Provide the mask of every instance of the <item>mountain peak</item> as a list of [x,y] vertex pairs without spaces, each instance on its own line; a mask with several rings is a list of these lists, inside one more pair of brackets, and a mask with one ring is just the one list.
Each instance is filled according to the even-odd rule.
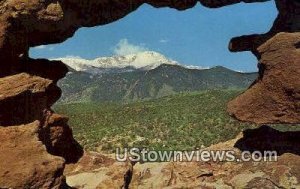
[[60,60],[67,65],[76,71],[80,71],[91,72],[95,73],[96,69],[102,73],[114,69],[124,69],[129,68],[127,69],[150,70],[156,68],[163,64],[167,64],[176,65],[180,63],[172,60],[157,52],[153,51],[144,51],[139,53],[122,56],[103,57],[97,58],[93,60],[88,60],[78,57],[71,57],[59,58],[55,60]]

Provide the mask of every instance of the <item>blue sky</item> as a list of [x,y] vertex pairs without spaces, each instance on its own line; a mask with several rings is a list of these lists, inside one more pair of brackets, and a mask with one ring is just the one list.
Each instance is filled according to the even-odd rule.
[[31,57],[38,58],[54,58],[70,56],[76,56],[88,59],[104,56],[120,55],[147,50],[151,50],[159,52],[170,58],[183,64],[209,67],[221,65],[231,69],[248,72],[257,70],[256,66],[257,60],[250,52],[234,53],[229,52],[228,47],[229,40],[233,37],[243,35],[257,33],[263,33],[269,30],[277,14],[277,10],[273,1],[265,3],[238,4],[217,9],[209,9],[198,4],[195,8],[184,11],[177,11],[172,9],[166,8],[155,9],[148,5],[144,5],[137,10],[126,17],[116,22],[103,26],[88,28],[82,28],[76,32],[74,36],[63,43],[59,44],[31,48],[30,53]]

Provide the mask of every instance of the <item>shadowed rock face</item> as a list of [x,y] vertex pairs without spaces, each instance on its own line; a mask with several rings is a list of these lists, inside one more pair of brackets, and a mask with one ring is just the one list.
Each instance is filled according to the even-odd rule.
[[33,76],[26,73],[22,73],[15,75],[6,77],[0,79],[0,126],[7,126],[23,124],[27,124],[32,122],[36,120],[41,120],[43,117],[43,111],[50,108],[59,98],[61,93],[60,89],[50,80],[36,76]]
[[39,131],[39,138],[45,145],[49,153],[54,155],[63,157],[66,161],[66,163],[75,163],[80,159],[83,154],[83,150],[82,148],[77,141],[73,139],[72,131],[68,125],[68,118],[48,111],[43,121],[43,124]]
[[[199,2],[203,5],[212,8],[220,7],[242,2],[248,3],[257,2],[264,2],[268,0],[136,0],[18,0],[0,0],[0,126],[1,143],[0,158],[0,188],[53,188],[66,187],[63,172],[65,162],[76,162],[82,154],[82,150],[73,138],[71,130],[67,124],[67,118],[53,113],[50,107],[60,98],[61,92],[56,85],[57,81],[65,76],[68,70],[60,61],[51,61],[43,59],[35,60],[28,57],[29,48],[35,46],[62,42],[69,38],[81,27],[89,27],[107,24],[122,18],[146,2],[154,7],[169,7],[181,10],[191,8]],[[300,123],[299,86],[299,47],[300,42],[299,33],[291,33],[299,32],[300,2],[296,0],[276,0],[279,13],[270,31],[265,34],[258,34],[233,38],[228,48],[233,51],[251,51],[259,58],[260,76],[250,89],[229,104],[228,110],[232,116],[240,120],[261,123]],[[62,158],[56,158],[52,155],[60,156]],[[21,179],[15,179],[16,175]],[[12,165],[10,160],[15,161]]]
[[234,148],[235,147],[242,151],[248,151],[252,152],[257,151],[261,152],[263,154],[264,151],[276,151],[279,156],[285,154],[285,153],[289,153],[300,156],[299,139],[300,135],[300,131],[293,132],[287,131],[289,132],[282,132],[274,129],[268,126],[264,125],[259,128],[255,129],[250,129],[243,131],[243,138],[241,138],[234,144]]

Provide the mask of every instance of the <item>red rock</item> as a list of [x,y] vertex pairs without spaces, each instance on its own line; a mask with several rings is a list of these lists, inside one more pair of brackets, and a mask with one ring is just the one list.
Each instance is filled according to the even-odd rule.
[[124,177],[128,170],[132,170],[132,166],[127,162],[116,162],[114,158],[109,156],[100,154],[95,152],[86,152],[79,162],[75,164],[70,164],[66,166],[65,175],[67,175],[67,182],[70,186],[78,188],[82,188],[84,186],[88,188],[95,188],[103,189],[101,188],[120,189],[124,184]]
[[[20,0],[1,0],[0,5],[0,78],[0,102],[0,125],[7,126],[0,128],[0,188],[57,188],[65,186],[63,172],[65,159],[69,162],[78,160],[82,152],[73,138],[72,133],[67,123],[67,118],[55,114],[51,111],[51,107],[58,99],[62,93],[55,83],[66,74],[67,68],[60,61],[34,60],[28,57],[29,48],[35,46],[62,42],[69,38],[81,27],[89,27],[107,24],[122,18],[136,9],[143,4],[147,3],[155,7],[169,7],[181,10],[193,7],[198,1],[194,0],[166,0],[162,1],[150,0],[126,0],[122,1],[98,0],[70,0],[60,1]],[[260,76],[254,85],[247,91],[229,104],[228,109],[231,115],[241,120],[259,123],[299,123],[299,61],[299,33],[291,34],[286,32],[299,32],[300,3],[298,1],[276,0],[279,14],[270,31],[266,34],[245,36],[234,38],[229,46],[232,51],[251,50],[258,58],[260,62]],[[132,166],[115,164],[104,169],[99,187],[112,187],[116,182],[119,188],[124,183],[124,173],[126,178],[133,176],[132,186],[144,184],[153,185],[159,187],[186,187],[187,182],[191,187],[213,188],[218,187],[229,187],[234,186],[238,188],[258,186],[271,187],[278,183],[286,188],[299,187],[299,159],[296,155],[285,154],[280,157],[280,161],[270,165],[272,169],[265,164],[213,164],[209,166],[205,164],[174,164],[158,165],[150,170],[151,174],[141,172],[137,175],[132,174]],[[262,2],[266,0],[198,0],[204,5],[210,7],[219,7],[242,2]],[[247,178],[246,182],[241,183],[239,178]],[[277,175],[281,175],[281,179],[274,179]],[[162,170],[157,172],[157,166]],[[289,166],[285,162],[292,162]],[[198,170],[205,171],[199,174]]]
[[[72,131],[67,123],[68,118],[54,113],[49,109],[60,96],[60,89],[56,86],[55,81],[26,73],[22,73],[11,76],[0,78],[0,126],[0,140],[1,145],[0,152],[0,188],[59,188],[66,185],[63,173],[65,163],[77,162],[83,153],[82,147],[73,139]],[[58,75],[52,75],[58,79]],[[23,125],[15,126],[19,124],[25,124]]]
[[73,137],[72,131],[67,122],[68,122],[68,118],[57,114],[53,114],[52,112],[48,111],[49,116],[48,114],[45,118],[44,121],[43,126],[39,131],[39,136],[40,138],[46,146],[47,149],[49,153],[58,156],[63,157],[66,161],[66,163],[75,163],[80,159],[83,154],[83,150],[81,146],[79,144]]
[[263,124],[270,123],[300,123],[300,84],[299,80],[300,70],[300,54],[298,49],[300,42],[300,33],[280,33],[258,48],[260,59],[259,65],[260,69],[259,78],[248,90],[228,104],[228,111],[230,115],[240,120]]
[[0,188],[12,188],[16,189],[33,188],[59,188],[65,185],[65,178],[63,175],[65,160],[61,157],[50,155],[41,141],[39,141],[38,131],[40,125],[38,121],[30,124],[11,127],[0,128],[0,141],[1,145],[0,162]]

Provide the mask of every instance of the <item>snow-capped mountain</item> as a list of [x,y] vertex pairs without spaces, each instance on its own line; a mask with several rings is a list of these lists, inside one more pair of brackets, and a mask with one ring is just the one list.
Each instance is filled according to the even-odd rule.
[[179,65],[179,63],[170,59],[159,53],[152,51],[139,52],[141,53],[122,56],[105,57],[101,57],[93,60],[89,60],[83,59],[79,57],[73,57],[59,58],[54,60],[60,60],[71,68],[77,71],[81,71],[86,72],[93,74],[97,74],[111,72],[126,72],[136,70],[149,70],[154,69],[163,64],[174,65]]

